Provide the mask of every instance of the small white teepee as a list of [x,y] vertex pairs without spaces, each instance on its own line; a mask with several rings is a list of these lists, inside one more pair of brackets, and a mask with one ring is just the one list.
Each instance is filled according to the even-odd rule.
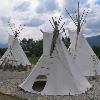
[[75,13],[75,17],[71,16],[67,9],[66,10],[67,13],[74,23],[77,29],[73,31],[72,31],[68,29],[69,36],[70,38],[71,44],[69,48],[70,52],[72,55],[74,59],[74,62],[77,63],[77,66],[80,72],[85,76],[89,76],[100,75],[100,62],[96,55],[95,54],[92,49],[89,45],[87,41],[83,36],[81,33],[81,29],[82,27],[86,22],[86,17],[88,13],[88,11],[84,10],[82,14],[83,15],[80,15],[80,11],[79,0],[78,2],[78,9],[76,15]]
[[13,65],[11,66],[16,66],[21,64],[22,65],[24,66],[31,65],[31,64],[25,54],[21,47],[17,37],[15,39],[15,36],[11,35],[9,35],[8,45],[8,49],[7,50],[4,54],[0,60],[0,64],[6,65],[5,64],[7,63]]
[[19,85],[20,87],[26,91],[33,93],[40,93],[42,95],[71,95],[80,94],[86,91],[88,87],[89,89],[91,86],[85,77],[80,74],[77,70],[76,68],[77,68],[71,57],[62,40],[60,36],[57,38],[54,50],[52,54],[52,56],[50,56],[50,52],[51,44],[53,36],[53,33],[43,32],[43,54],[39,60],[35,67],[30,74],[25,80],[22,84]]
[[[89,76],[100,75],[100,62],[98,58],[95,53],[94,53],[92,49],[85,38],[84,37],[81,33],[78,35],[78,40],[77,40],[76,40],[77,35],[77,31],[76,30],[72,31],[73,30],[68,29],[69,36],[70,38],[71,44],[69,48],[70,52],[73,56],[74,60],[77,64],[79,67],[80,72],[83,73],[84,76]],[[76,50],[75,47],[76,41],[77,41],[77,45]]]

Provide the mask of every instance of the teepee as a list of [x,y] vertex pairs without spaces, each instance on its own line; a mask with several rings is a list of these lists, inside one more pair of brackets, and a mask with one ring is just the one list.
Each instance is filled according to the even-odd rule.
[[86,22],[85,19],[86,16],[88,12],[87,12],[85,16],[85,10],[81,16],[80,18],[79,9],[79,1],[78,3],[78,15],[76,15],[76,22],[75,19],[72,18],[67,10],[66,10],[69,15],[74,22],[77,28],[77,30],[72,30],[68,29],[69,36],[70,38],[71,44],[69,48],[69,50],[73,57],[75,62],[76,62],[79,67],[79,71],[82,73],[83,73],[84,76],[89,76],[100,75],[100,62],[98,58],[95,53],[94,53],[92,49],[85,38],[84,37],[82,33],[80,32],[82,25]]
[[0,61],[0,65],[2,66],[9,65],[16,66],[20,65],[25,66],[31,65],[31,64],[25,54],[23,50],[22,51],[22,47],[21,47],[17,37],[18,37],[18,33],[19,35],[18,31],[20,30],[14,32],[15,35],[13,36],[14,35],[9,35],[8,44],[8,49],[7,50],[1,58]]
[[69,48],[70,52],[71,53],[73,57],[75,62],[76,62],[79,67],[80,65],[79,69],[81,73],[83,73],[84,76],[89,76],[100,75],[100,62],[98,58],[90,46],[87,41],[81,33],[79,34],[77,42],[77,46],[75,50],[75,41],[76,37],[74,37],[76,33],[76,30],[73,31],[69,30],[68,30],[71,42],[71,44]]
[[20,87],[26,91],[33,93],[35,93],[43,95],[73,95],[82,93],[86,91],[88,87],[89,89],[91,86],[85,77],[82,76],[76,68],[77,68],[75,63],[73,61],[70,55],[70,54],[66,48],[63,42],[62,41],[60,31],[58,28],[59,24],[59,21],[55,21],[53,17],[52,18],[54,23],[53,24],[51,23],[54,29],[53,33],[44,32],[41,30],[43,34],[43,53],[36,65],[33,69],[29,76],[27,77],[23,83],[19,85]]

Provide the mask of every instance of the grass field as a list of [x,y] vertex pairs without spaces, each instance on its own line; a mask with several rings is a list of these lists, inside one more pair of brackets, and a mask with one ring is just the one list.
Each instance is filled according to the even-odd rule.
[[36,64],[39,58],[40,57],[30,57],[28,58],[31,63],[32,64]]

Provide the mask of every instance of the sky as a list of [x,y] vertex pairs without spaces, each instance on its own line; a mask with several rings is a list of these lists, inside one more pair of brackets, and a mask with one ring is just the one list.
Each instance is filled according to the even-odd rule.
[[[71,21],[69,17],[65,11],[65,8],[69,10],[70,14],[74,16],[73,14],[77,9],[77,0],[1,0],[0,5],[0,43],[7,43],[9,34],[13,34],[13,33],[10,28],[8,24],[8,22],[13,23],[15,23],[17,29],[21,23],[21,25],[25,25],[23,30],[21,32],[19,36],[20,39],[27,38],[31,38],[34,40],[42,39],[42,33],[40,32],[40,28],[41,29],[45,31],[52,31],[52,28],[49,22],[50,19],[51,21],[51,17],[55,17],[59,18],[59,16],[62,16],[64,22],[65,21],[66,21],[66,25],[65,28],[70,27],[68,28],[74,29],[75,27],[74,23]],[[83,33],[86,37],[100,35],[100,0],[79,0],[80,4],[80,10],[81,14],[86,8],[86,11],[89,10],[89,13],[86,19],[87,20],[85,25],[82,27],[82,31]]]

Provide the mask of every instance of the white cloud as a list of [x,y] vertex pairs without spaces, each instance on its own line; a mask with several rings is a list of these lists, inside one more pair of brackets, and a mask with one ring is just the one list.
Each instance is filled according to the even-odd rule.
[[[21,31],[24,33],[22,34],[20,34],[20,38],[26,38],[41,39],[42,37],[42,35],[40,31],[40,28],[47,31],[51,31],[52,29],[50,25],[48,20],[51,19],[52,16],[58,16],[58,18],[61,14],[64,18],[65,7],[69,8],[67,9],[72,11],[69,12],[73,12],[77,6],[77,1],[75,0],[56,0],[56,2],[51,2],[44,0],[44,2],[41,1],[43,0],[2,0],[2,2],[0,4],[0,42],[5,43],[7,42],[8,36],[8,31],[11,35],[12,34],[8,27],[7,23],[4,23],[6,22],[2,20],[6,20],[6,21],[8,20],[3,18],[11,18],[11,21],[18,25],[19,23],[22,24],[28,23],[33,20],[32,19],[42,20],[44,21],[43,25],[42,23],[34,27],[28,26],[25,27],[25,30]],[[97,2],[96,4],[96,0],[79,0],[81,4],[80,8],[82,9],[80,10],[85,10],[83,9],[89,7],[89,8],[91,11],[87,18],[87,23],[82,29],[84,33],[87,37],[90,33],[91,35],[96,34],[96,35],[100,33],[99,24],[97,23],[100,23],[99,18],[100,20],[100,6]],[[22,10],[21,10],[19,6],[25,2],[30,2],[28,6],[28,4],[26,4],[27,8],[24,9],[25,5]],[[49,3],[53,5],[56,5],[56,8],[51,8],[48,6],[49,7],[45,9],[47,10],[43,10],[44,8],[47,7],[46,4],[46,2],[49,6]],[[72,22],[68,25],[67,23],[66,27],[74,28],[75,27]],[[42,11],[41,13],[37,13],[37,11],[36,10],[39,5]],[[65,20],[70,21],[68,16]],[[19,7],[18,10],[13,9],[16,8]],[[34,26],[34,20],[32,24]],[[98,30],[97,32],[95,31]]]

